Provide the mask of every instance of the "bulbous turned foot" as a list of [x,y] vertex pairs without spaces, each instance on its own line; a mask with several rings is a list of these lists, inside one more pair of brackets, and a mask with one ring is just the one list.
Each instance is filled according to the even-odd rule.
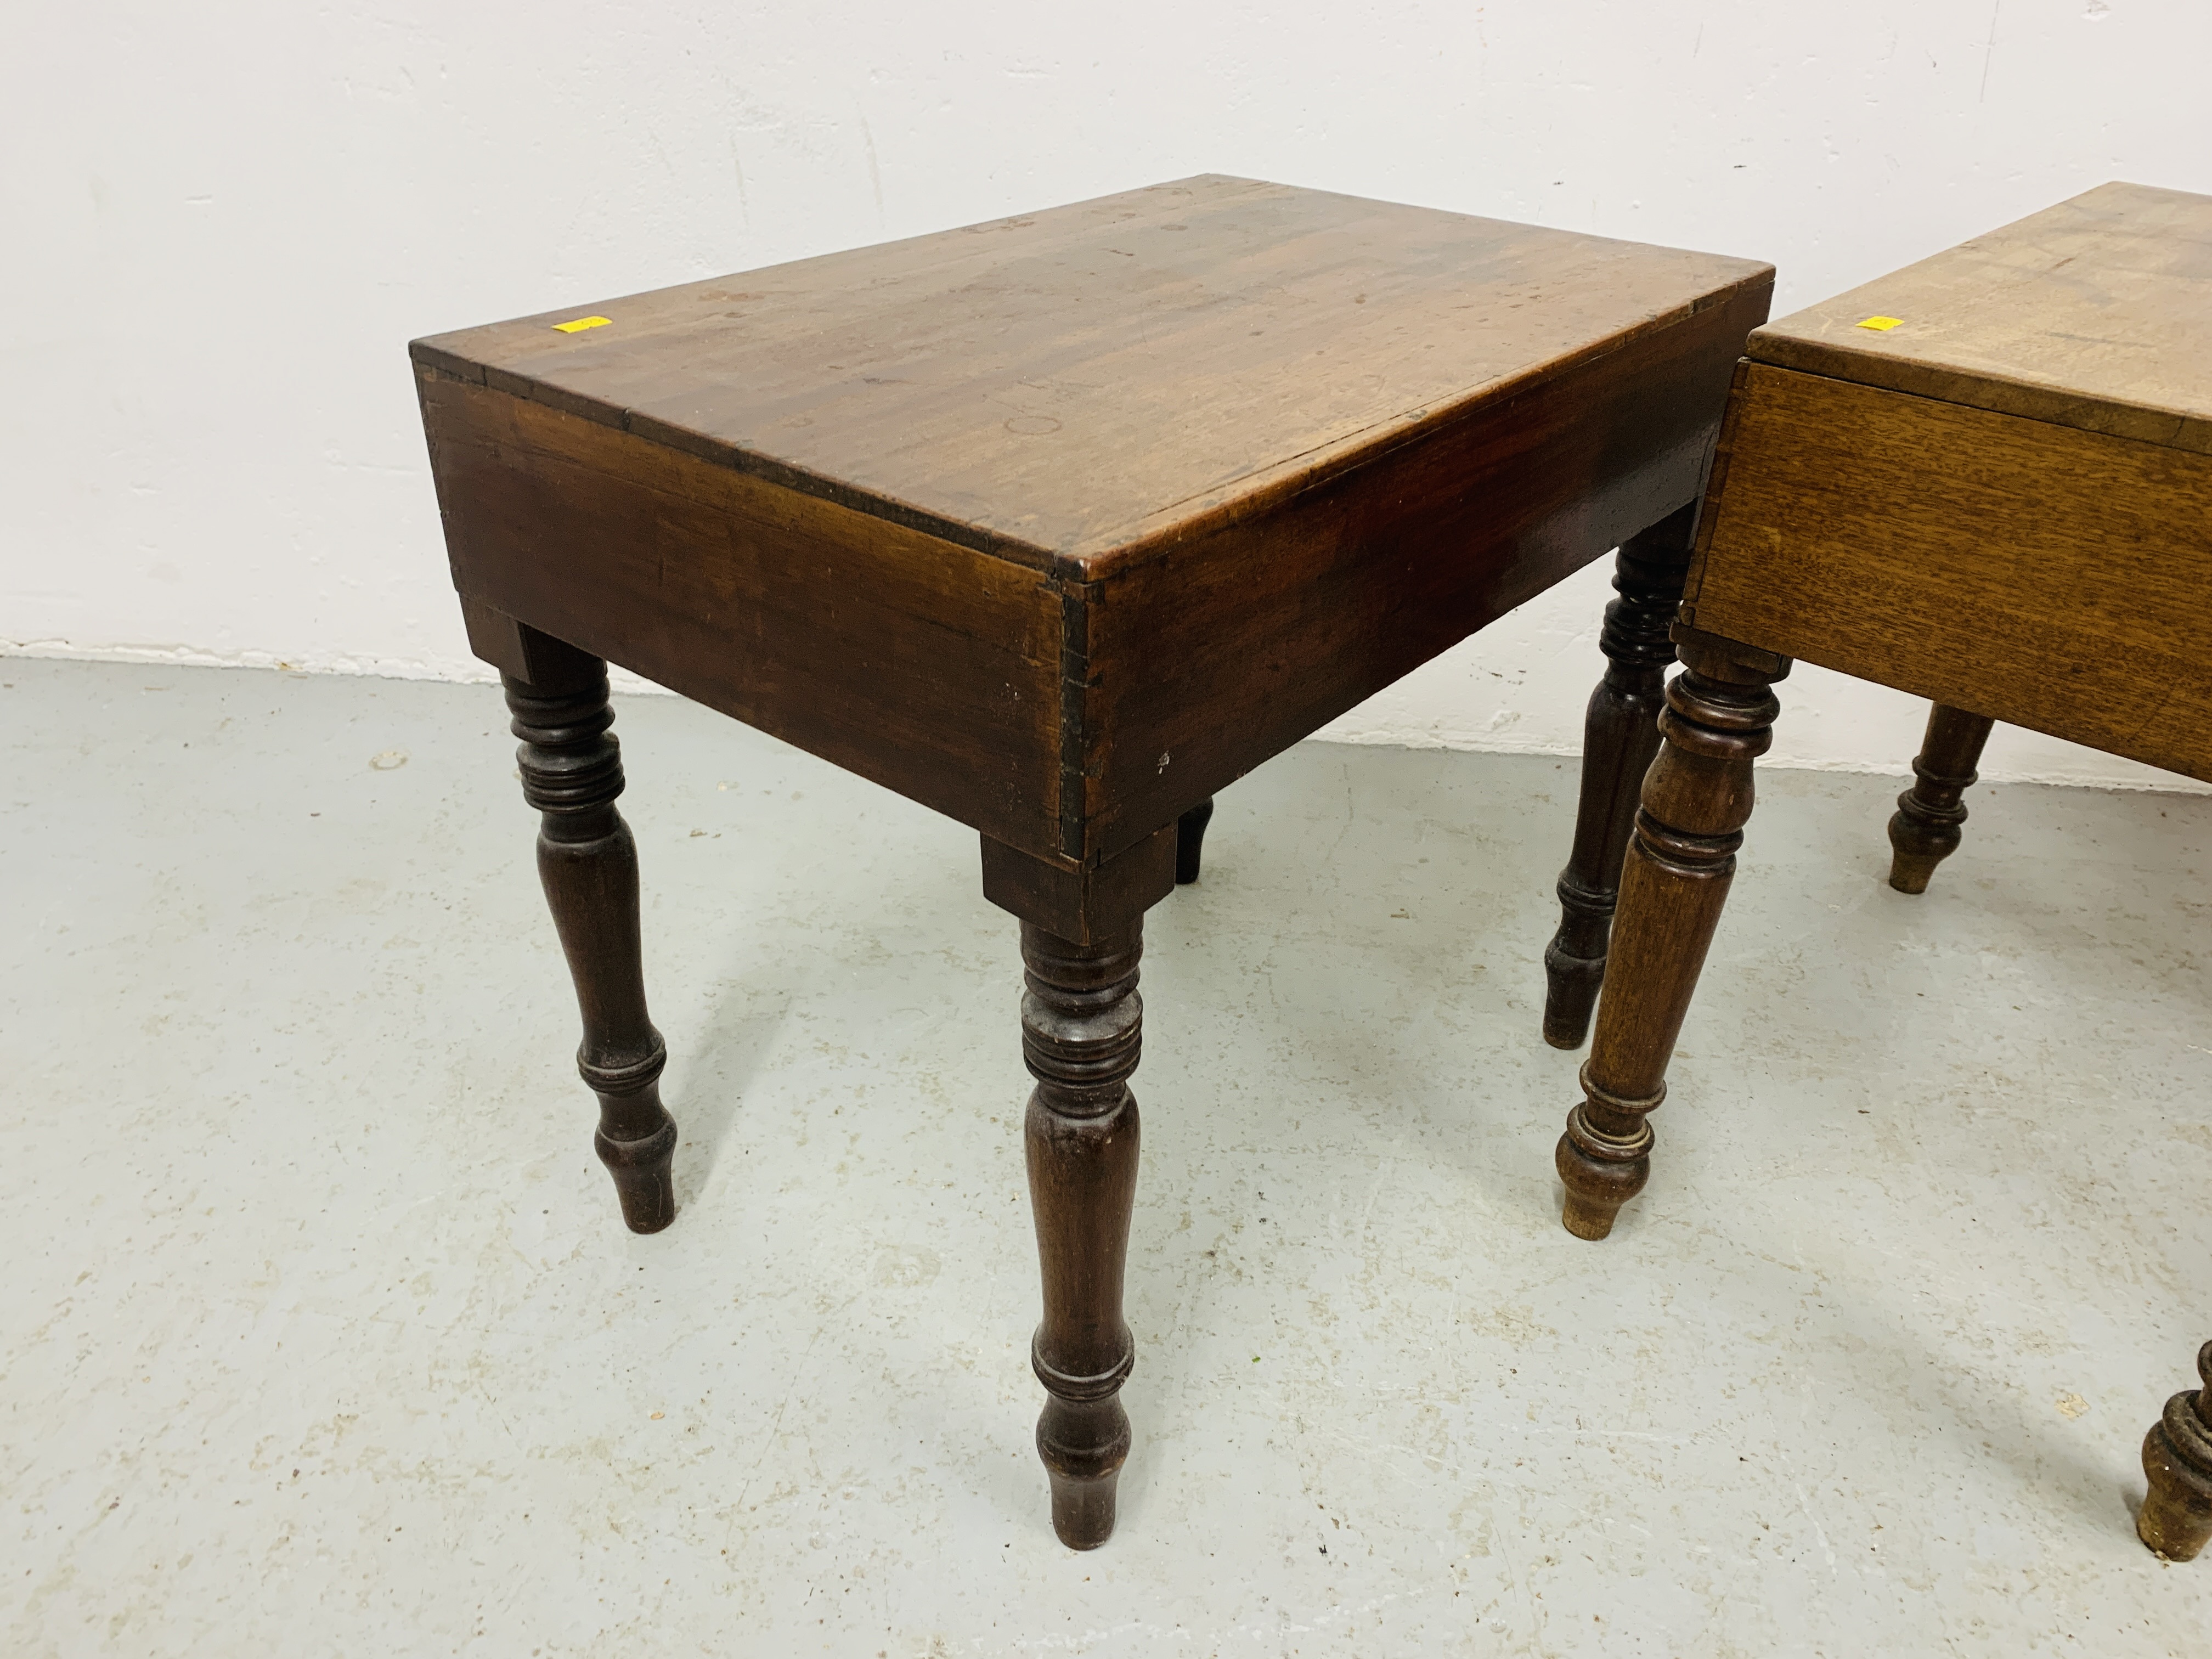
[[[1900,810],[1889,819],[1887,830],[1893,847],[1893,863],[1887,883],[1893,890],[1910,895],[1924,895],[1938,865],[1959,848],[1963,838],[1957,826],[1931,826]],[[1900,798],[1900,805],[1911,799],[1911,791]]]
[[1932,708],[1922,750],[1913,762],[1916,783],[1898,797],[1898,811],[1888,821],[1887,834],[1894,853],[1888,885],[1909,895],[1925,894],[1936,866],[1959,849],[1968,811],[1961,798],[1978,780],[1975,767],[1994,723],[1990,719],[1938,703]]
[[1649,1157],[1627,1162],[1594,1158],[1576,1146],[1571,1134],[1563,1134],[1555,1152],[1555,1165],[1566,1189],[1562,1219],[1566,1230],[1577,1237],[1595,1242],[1608,1237],[1621,1207],[1643,1190],[1649,1179]]
[[1117,1398],[1086,1401],[1050,1401],[1040,1419],[1036,1443],[1050,1480],[1052,1523],[1060,1540],[1070,1549],[1092,1550],[1109,1541],[1116,1523],[1118,1475],[1131,1449],[1133,1436],[1129,1421]]
[[1548,945],[1543,957],[1547,984],[1542,1027],[1544,1039],[1551,1047],[1569,1051],[1578,1049],[1585,1043],[1606,972],[1606,957],[1583,957],[1569,955],[1557,939]]
[[[1649,1099],[1631,1101],[1611,1096],[1589,1083],[1586,1064],[1582,1079],[1587,1099],[1572,1109],[1555,1152],[1555,1166],[1566,1191],[1562,1223],[1576,1237],[1595,1242],[1609,1236],[1620,1208],[1644,1188],[1650,1175],[1650,1157],[1655,1137],[1646,1117],[1664,1098],[1664,1091]],[[1611,1133],[1592,1120],[1591,1104],[1596,1103],[1612,1121],[1626,1125],[1621,1133]]]
[[1924,863],[1910,862],[1900,856],[1894,857],[1887,884],[1893,890],[1910,896],[1924,895],[1930,883],[1935,867],[1934,860]]
[[2141,1457],[2150,1486],[2137,1520],[2137,1534],[2145,1546],[2171,1561],[2194,1559],[2212,1540],[2212,1341],[2201,1348],[2197,1361],[2203,1391],[2184,1391],[2170,1398],[2160,1418],[2145,1437]]
[[678,1139],[678,1125],[665,1115],[661,1127],[648,1136],[635,1140],[613,1140],[602,1130],[595,1131],[594,1142],[598,1155],[614,1181],[625,1223],[633,1232],[651,1235],[672,1224],[677,1210],[672,1182],[672,1158]]

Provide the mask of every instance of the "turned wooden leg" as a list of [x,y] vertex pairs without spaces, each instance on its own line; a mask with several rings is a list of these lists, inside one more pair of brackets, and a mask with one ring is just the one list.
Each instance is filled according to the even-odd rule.
[[574,982],[584,1029],[578,1069],[601,1103],[597,1152],[612,1176],[628,1226],[641,1234],[658,1231],[675,1218],[672,1165],[678,1130],[659,1097],[658,1079],[665,1064],[665,1044],[649,1020],[642,981],[637,865],[634,839],[614,805],[624,785],[603,660],[526,629],[531,678],[503,674],[526,799],[543,814],[537,852],[540,877]]
[[2173,1561],[2194,1559],[2212,1539],[2212,1341],[2199,1350],[2197,1362],[2201,1388],[2173,1395],[2144,1441],[2141,1457],[2150,1486],[2137,1521],[2138,1536],[2148,1548]]
[[1595,1240],[1608,1235],[1619,1209],[1646,1184],[1653,1133],[1647,1118],[1665,1097],[1665,1074],[1723,904],[1753,799],[1753,762],[1769,747],[1778,705],[1769,687],[1788,672],[1788,659],[1677,626],[1674,634],[1686,670],[1668,686],[1659,726],[1663,747],[1646,779],[1623,868],[1606,994],[1599,1010],[1592,1054],[1580,1072],[1585,1100],[1571,1110],[1555,1162],[1565,1188],[1565,1225],[1577,1237]]
[[1024,1144],[1043,1291],[1043,1317],[1032,1342],[1032,1368],[1048,1395],[1036,1429],[1036,1447],[1049,1476],[1053,1525],[1062,1543],[1079,1550],[1103,1545],[1115,1528],[1117,1477],[1132,1446],[1131,1427],[1117,1395],[1133,1367],[1133,1340],[1123,1316],[1123,1281],[1139,1151],[1139,1109],[1127,1083],[1139,1061],[1142,1004],[1137,993],[1143,909],[1173,889],[1178,833],[1172,824],[1092,872],[1066,872],[984,840],[985,896],[1020,916],[1025,990],[1021,1006],[1024,1061],[1036,1081],[1025,1113]]
[[1141,1000],[1137,993],[1142,923],[1087,944],[1078,944],[1025,923],[1021,932],[1026,991],[1021,1006],[1024,1059],[1037,1083],[1027,1107],[1024,1137],[1030,1188],[1043,1280],[1044,1316],[1032,1343],[1032,1367],[1050,1396],[1038,1424],[1036,1443],[1049,1474],[1054,1531],[1072,1548],[1091,1548],[1105,1542],[1114,1527],[1117,1479],[1133,1438],[1117,1394],[1133,1367],[1133,1342],[1122,1315],[1124,1270],[1139,1151],[1139,1115],[1127,1082],[1140,1059]]
[[1543,1026],[1547,1042],[1570,1050],[1583,1044],[1606,969],[1608,937],[1640,785],[1660,746],[1656,720],[1662,702],[1664,670],[1676,657],[1668,629],[1683,592],[1695,519],[1695,505],[1685,507],[1621,545],[1613,583],[1620,596],[1607,605],[1599,644],[1608,665],[1588,705],[1577,826],[1570,861],[1559,879],[1561,924],[1544,953],[1547,987]]
[[1977,781],[1976,765],[1994,724],[1993,720],[1938,703],[1932,707],[1921,754],[1912,763],[1917,782],[1897,799],[1899,810],[1889,821],[1887,830],[1894,852],[1889,884],[1899,892],[1924,894],[1936,866],[1958,848],[1968,810],[1960,803],[1964,792]]

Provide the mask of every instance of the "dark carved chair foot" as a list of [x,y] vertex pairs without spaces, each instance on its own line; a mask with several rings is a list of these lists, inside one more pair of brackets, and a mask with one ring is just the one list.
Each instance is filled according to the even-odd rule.
[[1994,723],[1992,720],[1937,703],[1932,708],[1921,754],[1914,760],[1915,785],[1898,798],[1898,811],[1888,822],[1887,833],[1894,852],[1889,884],[1900,893],[1924,894],[1936,866],[1957,849],[1961,841],[1960,827],[1969,815],[1960,798],[1977,780],[1976,765]]
[[1182,814],[1177,823],[1176,860],[1176,881],[1182,884],[1194,884],[1200,878],[1202,843],[1206,830],[1215,808],[1211,797]]
[[2138,1536],[2148,1547],[2170,1560],[2185,1561],[2196,1558],[2212,1540],[2212,1342],[2207,1342],[2197,1356],[2202,1389],[2175,1394],[2145,1438],[2142,1455],[2150,1489],[2137,1519]]

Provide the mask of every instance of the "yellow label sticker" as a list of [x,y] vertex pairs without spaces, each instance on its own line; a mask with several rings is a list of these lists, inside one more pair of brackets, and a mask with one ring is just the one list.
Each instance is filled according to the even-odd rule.
[[1867,318],[1857,324],[1856,327],[1879,331],[1887,331],[1899,326],[1903,319],[1893,317],[1877,315]]
[[610,325],[612,319],[595,314],[551,325],[558,331],[572,333]]

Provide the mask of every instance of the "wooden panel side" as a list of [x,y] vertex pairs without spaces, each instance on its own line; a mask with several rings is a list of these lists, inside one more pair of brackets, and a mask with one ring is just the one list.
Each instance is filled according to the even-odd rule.
[[1059,853],[1061,596],[1039,573],[712,464],[603,424],[427,370],[419,383],[455,583],[463,593],[1043,858]]
[[2212,780],[2212,457],[1756,364],[1738,394],[1725,486],[1708,506],[1708,547],[1694,606],[1697,628],[2198,778]]
[[1740,359],[1735,367],[1727,400],[1706,472],[1692,541],[1692,558],[1685,576],[1684,600],[1680,615],[1684,621],[1692,620],[1716,520],[1712,507],[1724,489],[1734,446],[1734,434],[1742,402],[1745,384],[1752,367],[1749,359]]
[[1744,336],[1763,317],[1767,295],[1759,289],[1573,369],[1279,502],[1272,511],[1178,546],[1091,585],[1083,726],[1092,853],[1110,854],[1695,496]]

